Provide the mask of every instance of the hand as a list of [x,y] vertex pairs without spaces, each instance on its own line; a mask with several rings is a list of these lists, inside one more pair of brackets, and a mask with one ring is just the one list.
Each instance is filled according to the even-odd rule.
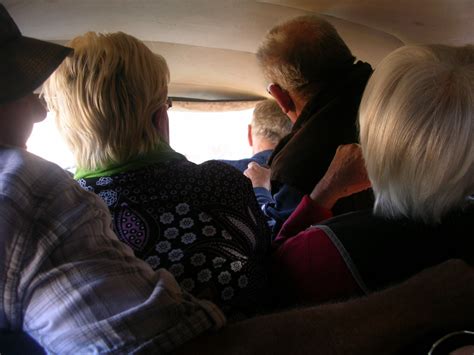
[[355,193],[368,189],[371,185],[368,178],[361,149],[358,144],[349,144],[339,146],[327,171],[321,180],[315,187],[311,193],[310,198],[315,201],[321,206],[330,209],[334,206],[338,199],[349,196]]
[[265,188],[270,191],[271,189],[271,181],[270,183],[271,169],[269,168],[265,168],[261,166],[255,162],[250,162],[247,169],[243,173],[246,177],[250,179],[254,188],[261,187]]

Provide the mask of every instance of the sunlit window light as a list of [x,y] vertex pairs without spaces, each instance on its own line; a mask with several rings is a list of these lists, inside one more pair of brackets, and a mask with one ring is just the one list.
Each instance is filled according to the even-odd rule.
[[188,160],[198,163],[212,159],[239,159],[250,157],[252,152],[247,139],[247,127],[250,122],[253,110],[246,110],[244,111],[222,112],[187,112],[173,111],[169,112],[170,120],[170,144],[176,151],[185,155]]
[[[239,159],[251,156],[251,149],[248,144],[247,137],[247,126],[251,119],[252,110],[225,112],[192,112],[174,111],[173,109],[168,112],[170,119],[170,141],[172,148],[186,156],[188,160],[198,163],[213,159]],[[47,117],[43,122],[35,124],[33,131],[27,143],[28,151],[57,164],[63,168],[73,171],[75,165],[73,156],[57,130],[52,114],[48,113]]]
[[32,153],[45,159],[55,163],[65,169],[73,171],[75,165],[73,155],[62,138],[57,129],[55,124],[53,115],[49,112],[46,119],[41,122],[34,125],[33,131],[27,143],[27,150]]

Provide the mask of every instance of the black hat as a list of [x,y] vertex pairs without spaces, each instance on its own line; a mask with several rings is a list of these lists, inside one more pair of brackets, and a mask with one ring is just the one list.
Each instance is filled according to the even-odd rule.
[[16,100],[31,93],[43,83],[61,63],[67,55],[71,53],[72,49],[63,46],[48,42],[23,36],[15,23],[3,5],[0,3],[0,104]]

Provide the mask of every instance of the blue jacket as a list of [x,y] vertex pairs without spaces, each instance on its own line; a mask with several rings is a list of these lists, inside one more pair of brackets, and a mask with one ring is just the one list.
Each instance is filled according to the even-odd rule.
[[247,168],[248,164],[253,161],[259,164],[259,165],[266,166],[267,162],[273,151],[274,150],[266,150],[258,153],[249,158],[238,160],[219,160],[236,168],[242,172],[244,172]]

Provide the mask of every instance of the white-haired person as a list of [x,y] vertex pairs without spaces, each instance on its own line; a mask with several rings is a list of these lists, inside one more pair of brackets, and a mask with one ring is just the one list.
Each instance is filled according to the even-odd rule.
[[77,166],[75,177],[82,187],[99,195],[108,206],[113,218],[113,227],[120,240],[130,246],[138,257],[146,261],[156,270],[162,268],[168,269],[184,289],[197,296],[212,300],[228,314],[251,315],[267,302],[267,272],[269,237],[265,219],[258,206],[250,182],[241,173],[224,163],[212,161],[197,165],[171,149],[168,143],[167,121],[169,69],[164,58],[148,49],[142,41],[124,33],[100,34],[89,32],[72,40],[69,44],[74,50],[44,85],[44,95],[50,109],[55,115],[59,129],[74,154]]
[[[283,227],[276,241],[275,263],[285,282],[284,286],[293,296],[305,301],[321,301],[374,291],[403,280],[425,268],[451,258],[460,258],[470,262],[474,261],[474,204],[471,196],[474,192],[474,46],[454,47],[440,45],[406,46],[393,52],[380,63],[369,81],[361,103],[359,119],[361,150],[355,144],[340,147],[326,175],[309,196],[305,197]],[[370,183],[376,196],[374,209],[339,216],[323,221],[331,216],[331,208],[338,198],[368,187]],[[370,182],[366,180],[363,166],[364,158]]]
[[[233,166],[242,172],[246,170],[251,162],[265,166],[273,151],[282,138],[286,136],[291,132],[292,124],[288,117],[281,110],[276,101],[268,99],[257,103],[253,111],[252,119],[248,127],[247,136],[248,142],[252,149],[253,157],[237,160],[220,160],[226,163]],[[270,185],[266,188],[270,189]]]

